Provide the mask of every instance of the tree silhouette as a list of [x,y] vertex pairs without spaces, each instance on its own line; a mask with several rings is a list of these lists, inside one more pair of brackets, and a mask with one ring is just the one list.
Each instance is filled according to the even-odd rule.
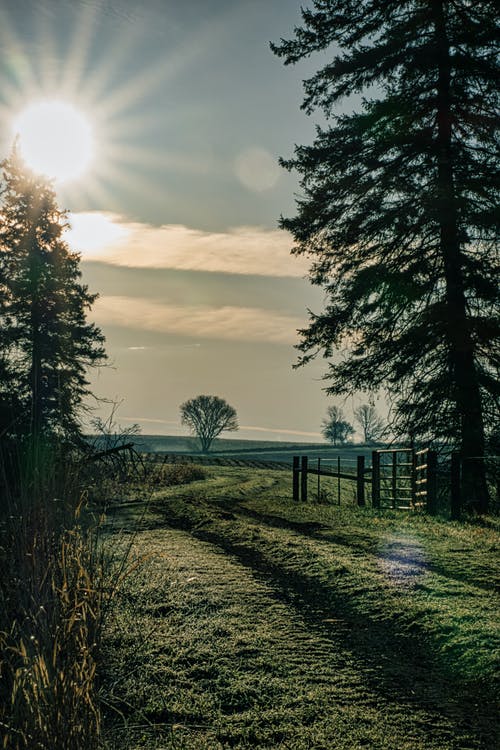
[[[309,113],[319,107],[330,122],[319,129],[313,146],[296,146],[294,158],[281,163],[301,174],[302,195],[297,200],[297,216],[280,220],[295,239],[294,253],[311,256],[310,279],[329,293],[325,311],[311,315],[310,326],[301,332],[302,364],[321,352],[329,358],[335,349],[350,349],[342,361],[328,366],[329,393],[336,394],[387,387],[392,397],[396,432],[457,447],[464,458],[475,457],[463,464],[463,491],[473,510],[484,512],[489,504],[484,469],[485,425],[498,422],[499,305],[496,200],[498,173],[497,111],[498,105],[497,6],[490,0],[472,4],[466,0],[428,0],[424,2],[314,0],[292,38],[271,47],[289,65],[318,52],[332,51],[329,61],[306,82],[303,108]],[[354,113],[332,114],[345,97],[362,94],[366,96]]]
[[321,432],[325,438],[335,446],[342,445],[348,442],[350,438],[354,433],[352,425],[345,420],[342,409],[338,406],[332,405],[327,409],[327,417],[323,420]]
[[208,452],[212,442],[224,430],[233,431],[238,430],[237,412],[223,399],[215,396],[200,395],[185,402],[180,406],[181,422],[189,428],[199,439],[202,452]]
[[0,280],[2,295],[0,310],[0,389],[4,431],[35,436],[58,437],[67,440],[78,440],[80,435],[79,415],[84,397],[89,394],[86,368],[104,362],[103,335],[95,325],[87,322],[86,315],[97,295],[90,294],[87,287],[80,283],[79,256],[71,252],[62,236],[67,224],[66,212],[59,209],[51,183],[26,169],[15,148],[10,157],[2,162],[3,176],[0,197]]
[[363,432],[364,442],[367,443],[374,442],[381,438],[384,433],[386,428],[384,423],[378,414],[375,408],[372,404],[362,404],[354,410],[354,415]]

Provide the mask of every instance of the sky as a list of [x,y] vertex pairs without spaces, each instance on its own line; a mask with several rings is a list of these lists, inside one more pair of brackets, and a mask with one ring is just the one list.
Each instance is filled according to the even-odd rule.
[[[324,392],[324,359],[295,370],[297,330],[307,324],[307,309],[321,310],[324,295],[306,280],[308,260],[290,255],[291,237],[277,227],[280,215],[292,216],[299,187],[296,176],[280,168],[277,158],[292,156],[294,144],[311,143],[318,119],[301,111],[302,81],[318,68],[317,58],[288,68],[270,52],[269,42],[289,37],[300,20],[300,3],[293,0],[159,0],[2,0],[0,7],[0,154],[7,157],[22,113],[40,101],[68,103],[81,113],[91,138],[88,159],[84,138],[69,147],[88,161],[79,176],[56,183],[59,204],[70,211],[69,245],[80,252],[83,280],[99,297],[90,315],[105,333],[109,366],[90,373],[92,392],[106,402],[94,406],[103,418],[117,401],[116,420],[124,427],[137,423],[145,434],[186,434],[179,417],[179,404],[200,394],[219,395],[237,409],[240,425],[238,438],[317,441],[330,399]],[[349,419],[360,399],[342,403]],[[68,124],[68,131],[75,137],[79,127]]]

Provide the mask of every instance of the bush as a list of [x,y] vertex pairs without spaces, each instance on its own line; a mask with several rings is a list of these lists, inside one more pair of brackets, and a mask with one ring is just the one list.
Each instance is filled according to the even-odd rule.
[[175,486],[188,484],[192,482],[207,479],[208,473],[206,469],[198,464],[184,463],[167,464],[165,463],[155,467],[151,474],[151,484],[158,486]]

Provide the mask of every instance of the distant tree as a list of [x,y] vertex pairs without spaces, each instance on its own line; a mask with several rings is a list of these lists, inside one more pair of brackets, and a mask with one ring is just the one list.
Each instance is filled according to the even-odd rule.
[[362,404],[354,410],[354,415],[363,432],[364,442],[367,443],[374,442],[381,438],[385,431],[386,427],[383,421],[372,404]]
[[335,446],[342,445],[348,442],[350,438],[354,433],[354,429],[351,424],[344,419],[344,415],[342,410],[339,406],[331,405],[327,411],[327,417],[323,420],[321,432],[325,438]]
[[2,299],[0,306],[0,390],[1,413],[5,431],[73,440],[80,438],[80,412],[84,399],[89,393],[86,371],[88,366],[102,364],[105,358],[102,333],[95,324],[87,322],[86,315],[97,296],[89,293],[88,288],[80,283],[79,255],[71,252],[62,237],[68,222],[66,212],[58,208],[52,183],[26,169],[15,148],[10,157],[1,163],[3,174],[0,189],[0,280]]
[[223,399],[215,396],[200,395],[187,401],[180,406],[182,424],[188,426],[191,432],[198,437],[202,452],[208,452],[212,442],[222,431],[234,431],[238,430],[237,412]]
[[[492,0],[408,0],[312,0],[312,8],[302,10],[303,24],[295,29],[293,38],[271,47],[289,65],[320,52],[326,63],[306,81],[303,108],[309,113],[321,108],[329,123],[319,128],[312,146],[296,146],[294,158],[282,162],[286,168],[300,172],[302,189],[296,216],[280,222],[295,237],[294,253],[311,256],[310,281],[325,288],[329,299],[324,313],[312,314],[310,326],[302,332],[302,364],[321,352],[328,358],[336,348],[348,352],[341,362],[331,363],[328,374],[330,394],[350,393],[385,386],[392,395],[397,432],[458,447],[463,457],[476,457],[463,463],[462,492],[473,511],[487,511],[488,496],[484,470],[485,424],[498,423],[500,394],[498,367],[500,356],[498,217],[498,5]],[[334,114],[334,107],[353,94],[347,113]]]

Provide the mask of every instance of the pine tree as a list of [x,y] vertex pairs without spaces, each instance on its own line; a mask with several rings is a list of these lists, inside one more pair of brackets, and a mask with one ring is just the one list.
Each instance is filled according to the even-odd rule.
[[[356,0],[314,0],[312,9],[303,11],[303,26],[295,30],[294,38],[271,46],[290,65],[320,50],[331,55],[325,66],[305,82],[304,108],[309,114],[319,107],[329,122],[318,130],[314,145],[296,147],[294,157],[281,163],[300,172],[303,195],[297,200],[298,215],[280,222],[295,238],[294,252],[312,257],[310,279],[329,293],[325,311],[311,315],[310,326],[301,333],[302,364],[321,352],[328,358],[337,348],[350,351],[341,363],[331,363],[326,376],[331,394],[387,388],[393,398],[398,432],[458,447],[463,457],[463,491],[472,508],[483,513],[489,504],[484,469],[485,427],[497,423],[500,392],[497,375],[499,366],[498,215],[495,209],[498,184],[497,91],[498,78],[496,4],[489,0],[474,4],[466,0]],[[350,95],[355,112],[334,115],[333,108]]]
[[95,324],[87,322],[86,313],[96,299],[80,281],[79,255],[70,251],[62,236],[68,222],[66,212],[58,208],[55,193],[50,182],[26,169],[15,148],[10,157],[2,162],[3,175],[0,210],[0,280],[2,295],[0,310],[0,394],[5,432],[18,435],[29,434],[35,437],[57,438],[73,441],[80,437],[79,416],[84,397],[89,394],[85,368],[104,362],[103,335]]

